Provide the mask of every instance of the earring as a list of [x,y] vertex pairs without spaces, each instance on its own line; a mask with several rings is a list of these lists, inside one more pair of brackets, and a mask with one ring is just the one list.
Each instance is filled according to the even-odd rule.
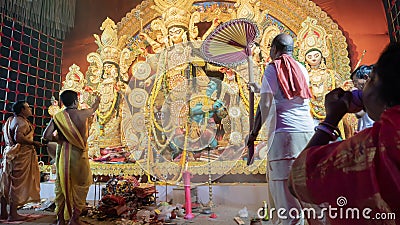
[[383,112],[385,112],[388,108],[389,107],[385,104],[383,108]]
[[324,70],[327,69],[324,58],[323,61],[322,59],[319,67],[319,68]]
[[311,68],[309,64],[307,63],[305,63],[306,68],[309,73],[311,70]]

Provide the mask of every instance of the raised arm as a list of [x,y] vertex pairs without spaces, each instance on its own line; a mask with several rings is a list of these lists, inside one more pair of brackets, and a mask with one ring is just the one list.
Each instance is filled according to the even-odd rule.
[[93,113],[98,109],[100,101],[100,95],[98,94],[96,94],[96,98],[92,105],[91,104],[92,113]]
[[54,139],[54,134],[53,136],[55,129],[56,131],[55,125],[53,119],[51,119],[49,123],[45,129],[42,135],[42,136],[45,140],[52,141],[57,141],[55,140]]
[[91,106],[91,108],[82,110],[81,111],[82,114],[80,115],[82,115],[83,113],[86,118],[92,116],[98,108],[100,103],[100,96],[97,92],[96,94],[96,98],[95,100]]
[[[329,128],[337,128],[339,122],[348,111],[349,106],[352,98],[351,92],[345,91],[341,88],[336,88],[330,92],[326,95],[325,100],[326,118],[322,124],[328,124]],[[332,136],[328,132],[321,129],[316,129],[316,131],[306,147],[307,148],[314,146],[319,146],[327,144],[332,141]]]

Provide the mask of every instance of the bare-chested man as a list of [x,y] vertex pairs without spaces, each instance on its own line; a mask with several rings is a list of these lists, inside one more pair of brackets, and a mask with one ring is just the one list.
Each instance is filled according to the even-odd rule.
[[[6,145],[3,153],[3,157],[0,169],[1,219],[8,219],[8,221],[14,221],[23,220],[27,217],[22,216],[17,213],[17,207],[21,206],[29,202],[40,202],[40,175],[35,147],[42,147],[41,143],[37,141],[33,141],[34,133],[34,128],[31,123],[27,118],[32,116],[32,110],[26,101],[18,101],[13,104],[12,110],[15,114],[8,119],[3,128],[4,137]],[[10,204],[10,213],[7,212],[7,204]]]
[[57,220],[57,224],[65,224],[65,220],[69,220],[69,224],[81,224],[79,217],[82,211],[86,206],[86,199],[89,187],[91,185],[92,177],[89,164],[87,147],[88,127],[88,118],[91,117],[99,106],[100,99],[98,95],[90,109],[78,110],[78,97],[76,92],[70,90],[66,90],[61,93],[60,97],[62,102],[66,108],[60,112],[56,113],[44,132],[43,136],[47,139],[52,140],[56,139],[58,143],[56,153],[56,185],[55,189],[56,197],[55,201],[56,205]]

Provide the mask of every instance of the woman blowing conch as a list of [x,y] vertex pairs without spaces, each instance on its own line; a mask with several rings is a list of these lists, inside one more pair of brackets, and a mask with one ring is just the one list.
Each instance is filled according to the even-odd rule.
[[[340,142],[328,143],[335,139],[338,134],[337,126],[339,122],[346,113],[353,113],[361,109],[354,106],[351,92],[347,92],[339,88],[328,93],[325,100],[326,116],[325,120],[317,127],[314,135],[304,150],[295,161],[292,167],[289,184],[291,191],[301,202],[314,204],[324,208],[336,208],[336,213],[325,211],[326,218],[329,224],[399,224],[400,212],[400,91],[400,43],[388,45],[375,65],[372,73],[364,88],[362,97],[364,108],[370,117],[376,121],[373,126],[362,131],[350,138]],[[316,224],[316,221],[309,220],[309,224]],[[387,219],[372,219],[378,217]]]

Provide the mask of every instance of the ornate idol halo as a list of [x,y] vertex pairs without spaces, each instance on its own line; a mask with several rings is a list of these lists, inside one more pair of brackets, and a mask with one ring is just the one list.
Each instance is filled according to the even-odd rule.
[[145,130],[146,129],[145,122],[145,117],[143,113],[139,112],[137,113],[135,113],[132,117],[133,128],[136,130],[141,131]]
[[135,64],[132,68],[132,73],[135,78],[139,80],[143,80],[148,78],[151,72],[151,68],[148,62],[143,61]]
[[128,97],[128,99],[130,103],[133,107],[140,108],[144,107],[146,103],[147,97],[148,99],[148,94],[145,89],[136,88],[132,90],[132,91]]

